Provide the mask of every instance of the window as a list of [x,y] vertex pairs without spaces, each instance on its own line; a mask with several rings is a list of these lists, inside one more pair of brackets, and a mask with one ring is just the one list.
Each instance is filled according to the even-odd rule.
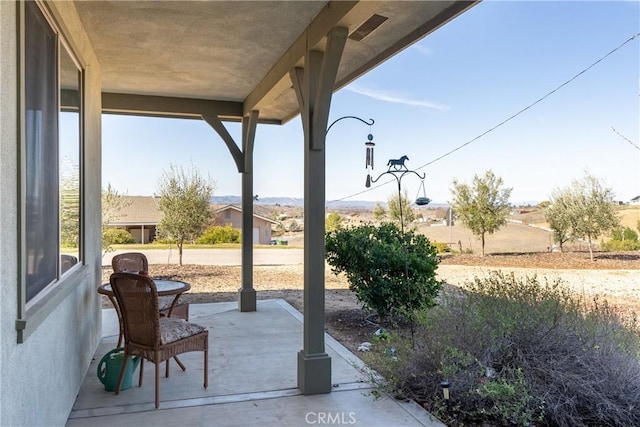
[[28,306],[38,300],[52,288],[81,261],[81,145],[81,73],[72,56],[62,42],[43,12],[35,2],[24,2],[24,116],[23,182],[22,187],[23,211],[22,263],[24,283],[22,302]]

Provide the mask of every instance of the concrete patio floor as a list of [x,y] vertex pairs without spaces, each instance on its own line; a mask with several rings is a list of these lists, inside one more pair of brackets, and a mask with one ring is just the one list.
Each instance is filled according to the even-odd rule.
[[188,368],[184,373],[172,360],[170,378],[164,378],[164,364],[161,368],[160,391],[160,410],[154,408],[154,365],[146,361],[142,388],[138,386],[138,370],[133,375],[132,387],[118,395],[105,391],[95,373],[101,357],[117,344],[118,324],[114,309],[103,309],[103,336],[68,419],[67,426],[161,425],[182,426],[263,426],[345,425],[380,426],[443,426],[438,420],[413,402],[404,402],[388,397],[374,399],[363,362],[330,336],[326,334],[326,349],[332,360],[333,391],[327,395],[303,396],[297,387],[297,352],[303,347],[302,315],[283,300],[259,300],[257,312],[240,313],[236,302],[190,305],[190,321],[206,326],[209,330],[209,388],[203,389],[203,352],[186,353],[179,357]]

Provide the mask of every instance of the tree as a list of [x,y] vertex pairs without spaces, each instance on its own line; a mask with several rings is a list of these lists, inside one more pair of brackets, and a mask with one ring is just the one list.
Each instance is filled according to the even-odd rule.
[[413,310],[433,307],[440,288],[440,282],[435,278],[438,261],[436,250],[425,236],[410,231],[402,233],[398,226],[392,223],[384,223],[379,226],[368,225],[327,233],[326,240],[326,254],[328,263],[336,274],[344,272],[349,280],[350,288],[365,306],[376,311],[381,321],[386,315],[398,310],[405,313]]
[[546,221],[547,221],[552,231],[554,242],[559,243],[560,251],[563,252],[563,244],[572,239],[571,232],[571,224],[572,222],[566,205],[566,201],[561,192],[555,191],[549,203],[544,212]]
[[331,232],[343,229],[343,219],[341,215],[337,213],[333,212],[328,215],[326,219],[326,223],[325,226],[326,232]]
[[121,240],[121,236],[117,233],[112,232],[108,232],[108,224],[114,221],[122,215],[121,210],[131,204],[131,200],[121,194],[108,183],[107,188],[102,190],[101,204],[102,208],[102,219],[101,223],[102,229],[102,245],[103,255],[111,250],[112,245],[117,243]]
[[556,201],[565,210],[570,222],[572,236],[576,238],[583,238],[587,240],[591,259],[593,262],[593,254],[592,241],[602,234],[610,231],[619,226],[619,220],[616,214],[614,195],[612,189],[605,187],[598,178],[587,173],[582,180],[574,180],[570,186],[562,190],[558,190]]
[[474,175],[471,185],[460,183],[454,179],[452,193],[452,205],[462,223],[481,239],[481,255],[484,256],[485,250],[485,234],[491,234],[500,229],[505,224],[511,208],[508,203],[512,188],[502,188],[503,182],[502,178],[496,176],[492,171],[488,169],[483,176]]
[[[388,210],[389,216],[393,222],[397,224],[402,228],[407,229],[410,224],[415,220],[415,213],[408,198],[406,190],[399,194],[395,194],[390,196],[387,201]],[[401,214],[400,207],[402,207],[402,223],[401,220]]]
[[171,165],[169,171],[165,171],[159,182],[158,191],[160,195],[159,208],[164,213],[159,225],[159,230],[161,234],[175,241],[178,247],[179,255],[179,264],[182,265],[183,245],[185,241],[191,241],[201,234],[211,219],[210,202],[216,183],[202,177],[198,171],[192,167],[191,171],[185,172],[181,167]]
[[78,248],[79,244],[80,220],[80,197],[79,180],[77,175],[70,177],[65,177],[61,182],[61,188],[60,213],[61,217],[60,234],[61,245],[67,247]]
[[386,217],[387,213],[387,211],[384,206],[380,203],[376,203],[373,209],[373,216],[376,221],[381,221]]

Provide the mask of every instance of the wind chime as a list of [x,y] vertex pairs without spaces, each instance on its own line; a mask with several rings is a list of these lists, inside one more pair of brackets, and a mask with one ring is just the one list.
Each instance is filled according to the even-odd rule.
[[374,168],[374,150],[375,144],[373,141],[373,135],[370,133],[367,138],[369,141],[365,142],[366,150],[366,171],[367,169],[366,187],[369,188],[371,184],[371,177],[370,173]]

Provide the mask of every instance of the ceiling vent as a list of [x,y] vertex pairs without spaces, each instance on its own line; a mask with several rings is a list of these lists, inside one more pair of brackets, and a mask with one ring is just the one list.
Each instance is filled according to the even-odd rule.
[[360,41],[366,37],[388,19],[388,18],[377,14],[373,14],[370,18],[366,20],[363,24],[350,34],[348,38],[356,41]]

